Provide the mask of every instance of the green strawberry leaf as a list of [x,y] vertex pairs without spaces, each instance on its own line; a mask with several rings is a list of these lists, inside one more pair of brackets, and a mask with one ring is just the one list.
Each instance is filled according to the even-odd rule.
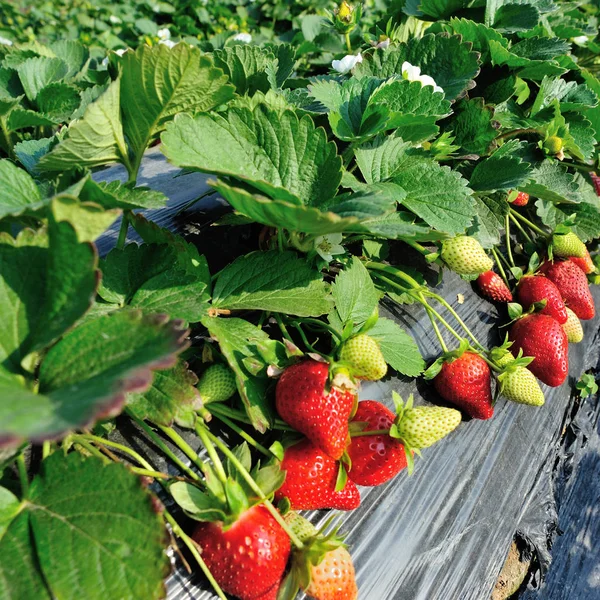
[[71,123],[64,139],[49,153],[44,156],[38,163],[38,170],[43,171],[61,171],[81,167],[92,167],[104,165],[111,162],[126,162],[128,154],[121,123],[120,110],[120,82],[118,79],[110,84],[105,92],[94,102],[88,106],[82,119]]
[[484,248],[491,248],[499,244],[500,240],[500,233],[504,226],[505,217],[509,212],[510,208],[508,203],[504,197],[490,196],[475,196],[475,200],[476,218],[473,227],[469,230],[469,234],[476,238]]
[[163,208],[166,204],[168,198],[161,192],[145,187],[137,187],[133,188],[125,185],[118,181],[113,181],[109,183],[103,182],[95,182],[89,175],[73,186],[80,189],[78,195],[81,200],[97,203],[107,209],[117,208],[127,210],[131,210],[136,208],[149,209]]
[[[32,482],[27,499],[27,508],[33,540],[28,539],[24,546],[35,554],[40,569],[52,596],[74,600],[83,594],[91,600],[106,598],[119,598],[130,600],[143,597],[149,600],[164,597],[164,579],[170,570],[168,558],[164,551],[167,539],[164,523],[153,507],[150,495],[142,486],[139,479],[120,464],[106,465],[96,457],[84,458],[76,452],[65,456],[60,452],[56,452],[44,461],[41,472]],[[107,517],[111,526],[107,527]]]
[[386,318],[380,318],[369,332],[369,336],[376,340],[379,344],[382,353],[387,363],[395,370],[404,375],[414,377],[419,376],[423,371],[425,367],[425,363],[417,346],[413,338],[409,335],[395,322]]
[[[165,124],[177,114],[184,112],[192,113],[209,111],[220,105],[228,102],[233,96],[234,90],[221,70],[214,67],[211,58],[182,42],[171,49],[161,44],[151,47],[142,44],[135,52],[127,52],[117,61],[122,68],[121,87],[121,105],[123,113],[124,132],[134,156],[134,161],[139,162],[148,145],[164,130]],[[152,77],[148,77],[148,73],[152,73]]]
[[566,220],[575,215],[575,222],[570,228],[582,241],[587,242],[600,237],[600,205],[583,202],[579,204],[557,203],[541,199],[537,199],[536,204],[537,214],[545,225],[553,229]]
[[41,193],[34,180],[22,169],[18,168],[15,164],[8,160],[0,160],[0,219],[8,215],[17,216],[29,211],[35,211],[44,206],[50,201],[47,199],[43,199]]
[[81,98],[77,89],[73,86],[60,82],[55,82],[44,87],[38,94],[36,99],[36,103],[40,112],[55,120],[62,122],[67,122],[80,105]]
[[78,242],[93,242],[112,225],[121,213],[120,209],[105,210],[97,204],[90,202],[82,202],[76,198],[62,194],[52,199],[51,208],[53,217],[56,222],[67,222],[71,224],[75,230]]
[[[268,400],[266,393],[269,383],[266,371],[269,364],[263,357],[273,342],[263,330],[242,319],[236,318],[222,318],[204,317],[201,322],[208,330],[212,338],[218,342],[221,350],[229,365],[235,373],[238,390],[251,423],[258,431],[263,432],[270,427],[274,415],[271,404]],[[244,359],[250,359],[264,366],[260,373],[248,371]]]
[[532,170],[531,175],[531,180],[520,188],[532,196],[553,202],[566,203],[578,203],[583,201],[582,193],[579,185],[574,176],[559,162],[551,159],[547,159]]
[[0,540],[1,540],[13,519],[19,514],[21,508],[19,499],[10,491],[4,487],[0,487]]
[[483,97],[457,102],[454,108],[454,115],[448,126],[451,130],[454,137],[454,143],[460,146],[464,152],[480,155],[488,154],[491,145],[497,134],[498,123],[494,119],[494,108],[485,105]]
[[41,90],[51,83],[62,81],[68,73],[68,67],[66,63],[58,58],[42,57],[36,57],[25,60],[16,69],[22,86],[29,101],[34,103]]
[[168,368],[175,363],[175,355],[186,348],[185,337],[187,333],[179,321],[170,321],[163,315],[143,315],[138,311],[120,311],[85,323],[66,334],[45,356],[39,372],[39,395],[15,383],[0,382],[2,393],[11,400],[0,404],[0,438],[5,444],[12,445],[26,439],[38,442],[62,436],[70,430],[83,427],[100,417],[117,413],[123,404],[126,392],[144,390],[152,383],[152,370]]
[[568,70],[563,68],[554,60],[545,59],[539,60],[526,57],[516,54],[497,41],[492,40],[489,42],[492,64],[495,66],[505,66],[518,71],[519,77],[536,81],[542,81],[546,76],[551,77],[560,76]]
[[333,326],[339,325],[337,329],[341,332],[348,324],[352,324],[357,330],[369,319],[377,307],[380,295],[377,291],[367,270],[358,257],[352,257],[345,269],[339,273],[332,285],[332,293],[335,304],[334,312],[328,317]]
[[477,23],[473,21],[462,18],[460,19],[453,17],[446,27],[450,27],[450,32],[462,36],[463,41],[472,43],[472,49],[481,54],[481,63],[488,63],[490,60],[490,50],[489,43],[492,39],[507,48],[508,44],[508,40],[501,35],[498,31],[481,23]]
[[0,348],[1,370],[17,373],[21,372],[22,362],[30,353],[43,348],[53,342],[72,326],[90,308],[96,292],[99,276],[96,251],[91,244],[79,243],[75,231],[69,223],[50,221],[48,235],[24,229],[16,239],[0,233],[0,328],[3,342]]
[[525,31],[529,30],[536,26],[540,18],[540,13],[534,5],[520,2],[502,4],[496,11],[494,18],[493,27],[502,32],[511,33]]
[[[381,49],[364,53],[362,62],[355,69],[355,77],[371,76],[386,78],[396,75],[401,75],[401,65],[406,61],[413,65],[420,67],[422,73],[432,77],[435,81],[444,91],[446,99],[453,100],[461,96],[475,85],[473,79],[479,73],[478,54],[472,51],[470,44],[462,42],[460,36],[450,36],[444,33],[439,35],[427,34],[421,38],[413,38],[406,43],[392,49]],[[452,56],[452,60],[447,59]]]
[[333,197],[341,180],[341,159],[337,154],[335,145],[327,141],[324,130],[316,127],[309,115],[299,119],[291,110],[280,113],[260,104],[254,111],[243,109],[231,109],[224,116],[216,114],[199,114],[195,118],[185,114],[178,115],[162,135],[163,150],[169,160],[177,166],[229,176],[249,183],[258,190],[274,198],[295,204],[303,203],[316,206]]
[[[595,131],[595,136],[596,142],[600,142],[600,103],[592,108],[585,108],[585,116],[590,120]],[[600,80],[587,70],[581,68],[580,73],[589,88],[596,96],[600,98]]]
[[218,521],[225,522],[227,518],[224,508],[223,503],[218,501],[195,486],[185,482],[175,482],[169,487],[169,491],[175,501],[185,512],[187,516],[199,521]]
[[189,368],[185,361],[178,359],[176,365],[169,369],[154,372],[151,386],[143,392],[129,394],[127,400],[128,408],[139,418],[164,426],[170,426],[175,422],[182,427],[193,427],[196,419],[195,410],[200,407],[199,400],[199,394],[195,386],[199,379]]
[[323,280],[321,272],[311,268],[305,260],[300,258],[293,252],[280,252],[279,251],[255,252],[238,258],[219,273],[213,292],[212,306],[219,309],[240,310],[262,310],[300,316],[318,316],[329,312],[331,305],[328,286]]
[[16,143],[13,149],[16,157],[27,171],[32,175],[37,175],[37,165],[40,159],[48,153],[59,141],[59,137],[56,135],[49,138],[42,138],[38,140],[27,140]]
[[48,45],[54,56],[62,60],[68,67],[67,78],[75,77],[77,75],[82,75],[90,56],[89,49],[82,44],[75,40],[59,40]]
[[470,187],[475,191],[480,191],[490,192],[499,190],[503,191],[507,190],[518,189],[529,180],[531,166],[519,157],[510,155],[510,148],[518,145],[511,142],[504,145],[501,149],[485,160],[478,162],[470,177]]

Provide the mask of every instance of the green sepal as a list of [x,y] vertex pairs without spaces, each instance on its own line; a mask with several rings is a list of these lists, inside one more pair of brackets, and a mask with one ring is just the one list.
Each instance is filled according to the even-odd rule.
[[377,322],[379,318],[379,309],[377,305],[374,310],[372,314],[365,322],[360,329],[357,334],[363,334],[373,328]]
[[535,273],[538,269],[540,266],[540,258],[537,252],[534,252],[531,256],[528,265],[528,273]]
[[507,304],[507,309],[510,320],[515,320],[521,317],[523,313],[523,307],[519,303],[511,302]]
[[524,275],[523,270],[519,267],[511,267],[510,270],[515,279],[520,280],[523,276]]
[[346,467],[343,461],[340,460],[339,463],[338,471],[335,488],[335,491],[338,492],[342,491],[345,487],[347,483],[348,479],[348,475]]

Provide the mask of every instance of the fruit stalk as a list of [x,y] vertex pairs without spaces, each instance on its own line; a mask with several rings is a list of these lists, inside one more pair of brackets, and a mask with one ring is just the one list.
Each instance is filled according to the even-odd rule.
[[227,479],[227,474],[211,440],[207,437],[208,432],[206,428],[198,421],[195,426],[195,430],[206,450],[212,462],[219,481],[225,486]]
[[[231,408],[225,406],[221,404],[213,403],[206,409],[215,416],[222,415],[239,422],[251,424],[251,420],[246,414]],[[296,430],[288,425],[283,421],[276,418],[273,424],[273,429],[284,431],[295,432]]]
[[512,215],[527,225],[531,229],[543,237],[547,237],[547,233],[540,228],[531,221],[517,211],[512,208],[509,209],[511,215]]
[[205,463],[201,460],[197,454],[173,428],[164,426],[158,425],[157,426],[191,461],[206,477],[207,471]]
[[533,240],[529,235],[521,224],[514,216],[512,213],[507,214],[511,220],[518,229],[529,243],[534,244]]
[[492,246],[491,251],[492,255],[493,255],[497,265],[500,275],[509,289],[510,287],[506,273],[502,264],[502,260],[501,260],[500,256],[495,247]]
[[509,262],[512,268],[516,267],[512,253],[510,233],[510,224],[509,213],[505,218],[505,227],[506,245]]
[[241,437],[253,447],[264,455],[268,458],[272,458],[275,456],[272,452],[262,445],[249,434],[238,426],[231,420],[228,417],[215,413],[214,416],[226,425]]

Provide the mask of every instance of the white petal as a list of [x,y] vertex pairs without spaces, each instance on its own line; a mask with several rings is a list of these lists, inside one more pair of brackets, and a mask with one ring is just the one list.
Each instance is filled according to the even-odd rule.
[[348,73],[351,70],[358,64],[362,62],[363,59],[360,53],[357,55],[348,55],[344,56],[341,60],[336,60],[332,61],[332,68],[338,72],[342,74]]
[[115,24],[119,24],[122,22],[120,18],[114,15],[110,15],[109,19],[110,23]]
[[160,40],[159,43],[159,44],[167,46],[169,48],[173,48],[177,43],[172,40],[168,39],[164,40]]
[[233,35],[233,40],[242,42],[247,44],[252,42],[252,38],[251,34],[247,33],[239,33],[234,36]]
[[577,44],[582,45],[587,44],[588,40],[587,36],[583,35],[581,36],[579,36],[572,38],[573,42]]
[[10,40],[6,38],[0,36],[0,45],[12,46],[13,44],[14,43]]
[[169,29],[166,28],[158,30],[157,35],[160,40],[169,40],[171,37],[171,33]]
[[406,79],[410,81],[414,81],[418,79],[420,75],[420,69],[418,66],[414,66],[406,61],[404,61],[401,67],[402,76]]
[[390,38],[388,38],[378,43],[375,47],[376,48],[384,49],[388,48],[391,42]]
[[123,54],[128,50],[126,49],[119,49],[115,51],[115,55],[116,54],[119,56],[123,56]]

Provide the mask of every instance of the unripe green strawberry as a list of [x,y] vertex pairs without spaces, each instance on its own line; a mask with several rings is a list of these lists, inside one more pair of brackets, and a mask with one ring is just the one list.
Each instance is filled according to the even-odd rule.
[[444,437],[452,431],[460,424],[462,417],[459,411],[451,408],[441,407],[427,407],[420,406],[404,409],[393,436],[401,439],[404,445],[412,449],[420,449],[429,447]]
[[488,256],[483,248],[475,238],[467,236],[460,236],[451,239],[445,240],[442,245],[441,257],[450,269],[461,275],[475,276],[485,272],[491,270],[493,266],[493,262]]
[[553,235],[552,240],[553,253],[556,256],[565,258],[570,257],[574,257],[583,258],[587,254],[587,249],[584,243],[580,240],[576,234],[571,232],[561,235],[557,234]]
[[504,397],[513,402],[535,406],[542,406],[545,401],[544,395],[536,378],[526,367],[518,366],[499,375],[498,379],[501,384],[501,393]]
[[583,328],[579,319],[573,311],[567,307],[567,322],[562,325],[563,329],[567,335],[567,339],[569,343],[578,343],[582,341],[584,336]]
[[543,142],[543,146],[546,151],[550,154],[558,154],[562,150],[563,146],[563,141],[560,137],[556,136],[551,136]]
[[296,511],[289,511],[284,517],[284,519],[292,531],[298,538],[302,542],[314,536],[317,532],[317,528],[309,521],[303,517]]
[[371,381],[375,381],[383,378],[387,372],[387,364],[376,340],[365,334],[361,334],[349,339],[344,343],[340,355],[340,360],[347,364],[352,375],[356,378]]
[[217,363],[207,368],[200,378],[197,388],[204,404],[212,402],[219,402],[227,400],[236,392],[236,382],[234,373],[230,368],[223,364]]

